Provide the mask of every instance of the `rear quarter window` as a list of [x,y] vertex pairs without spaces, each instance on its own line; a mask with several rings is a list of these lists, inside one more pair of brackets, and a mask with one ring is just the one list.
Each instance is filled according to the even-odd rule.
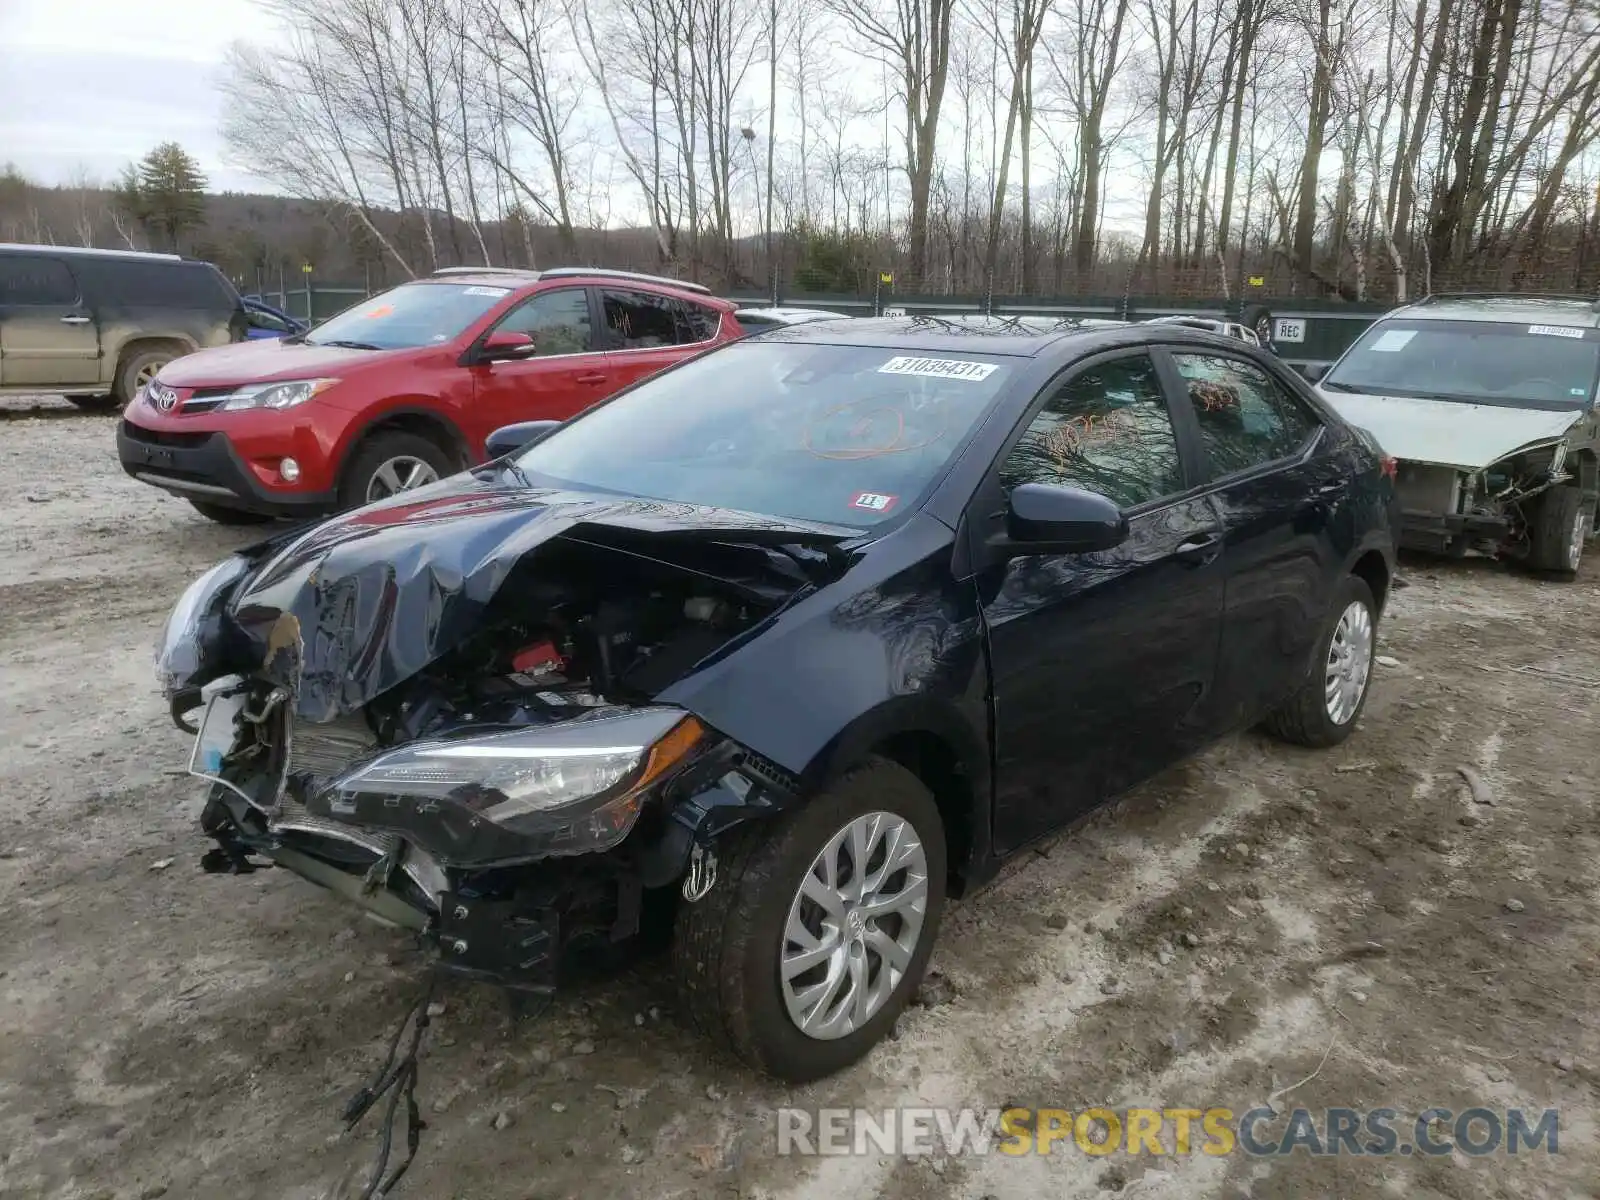
[[201,263],[101,259],[84,261],[83,269],[98,304],[123,308],[147,307],[216,311],[228,311],[238,306],[238,300],[233,288],[212,265]]

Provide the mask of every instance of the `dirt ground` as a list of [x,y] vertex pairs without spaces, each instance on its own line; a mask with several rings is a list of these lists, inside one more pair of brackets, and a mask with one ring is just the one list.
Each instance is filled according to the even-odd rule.
[[[1355,737],[1331,753],[1303,752],[1245,734],[1169,772],[1023,861],[949,914],[933,962],[945,983],[902,1019],[896,1037],[851,1071],[805,1089],[785,1089],[716,1057],[675,1017],[666,969],[653,961],[559,999],[544,1016],[514,1025],[496,992],[454,987],[425,1044],[418,1095],[429,1127],[401,1196],[482,1200],[576,1197],[1260,1197],[1600,1197],[1600,552],[1575,585],[1536,580],[1487,562],[1412,562],[1383,625],[1375,690]],[[0,515],[0,1197],[308,1199],[343,1194],[372,1160],[373,1127],[342,1136],[338,1114],[412,996],[422,959],[408,942],[280,870],[225,878],[200,873],[199,787],[181,771],[190,749],[153,688],[150,651],[161,619],[191,577],[253,534],[213,527],[182,503],[127,480],[114,461],[113,419],[6,403]],[[1085,1155],[1067,1143],[1050,1156],[778,1158],[774,1107],[860,1105],[1255,1107],[1276,1094],[1275,1108],[1559,1108],[1559,1154],[1357,1158]],[[1474,804],[1456,767],[1479,772],[1495,803]]]

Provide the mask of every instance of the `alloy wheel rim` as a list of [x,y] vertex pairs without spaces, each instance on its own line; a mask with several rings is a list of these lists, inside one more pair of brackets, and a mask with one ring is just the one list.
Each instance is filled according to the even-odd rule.
[[387,460],[379,466],[370,479],[365,499],[369,503],[437,481],[439,477],[437,471],[427,462],[414,456],[402,455]]
[[928,894],[928,872],[925,848],[911,823],[897,814],[877,811],[854,818],[835,832],[810,864],[791,902],[780,948],[780,982],[787,1013],[801,1033],[819,1040],[835,1040],[862,1028],[884,1008],[909,969],[924,927]]
[[1362,601],[1352,601],[1341,615],[1330,644],[1325,673],[1325,698],[1327,715],[1334,724],[1343,725],[1353,719],[1363,697],[1370,673],[1373,650],[1373,625],[1370,611]]
[[142,388],[154,382],[160,370],[166,364],[160,363],[152,363],[144,366],[136,373],[135,380],[136,388]]

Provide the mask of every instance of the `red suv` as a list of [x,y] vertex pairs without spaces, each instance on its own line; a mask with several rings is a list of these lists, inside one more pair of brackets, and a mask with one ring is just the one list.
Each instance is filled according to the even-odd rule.
[[129,475],[189,500],[203,516],[238,525],[283,516],[308,516],[356,506],[436,480],[484,459],[485,437],[501,426],[531,420],[568,418],[629,384],[710,346],[742,336],[731,306],[695,284],[624,272],[577,268],[531,271],[455,267],[376,295],[297,337],[250,341],[195,353],[171,362],[127,405],[118,433],[119,457]]

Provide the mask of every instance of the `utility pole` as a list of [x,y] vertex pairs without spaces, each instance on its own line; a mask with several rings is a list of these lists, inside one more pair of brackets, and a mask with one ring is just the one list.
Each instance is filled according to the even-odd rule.
[[773,186],[777,92],[778,12],[777,0],[769,0],[769,111],[766,171],[765,246],[772,306],[777,307],[779,303],[779,276],[774,253],[773,224]]

